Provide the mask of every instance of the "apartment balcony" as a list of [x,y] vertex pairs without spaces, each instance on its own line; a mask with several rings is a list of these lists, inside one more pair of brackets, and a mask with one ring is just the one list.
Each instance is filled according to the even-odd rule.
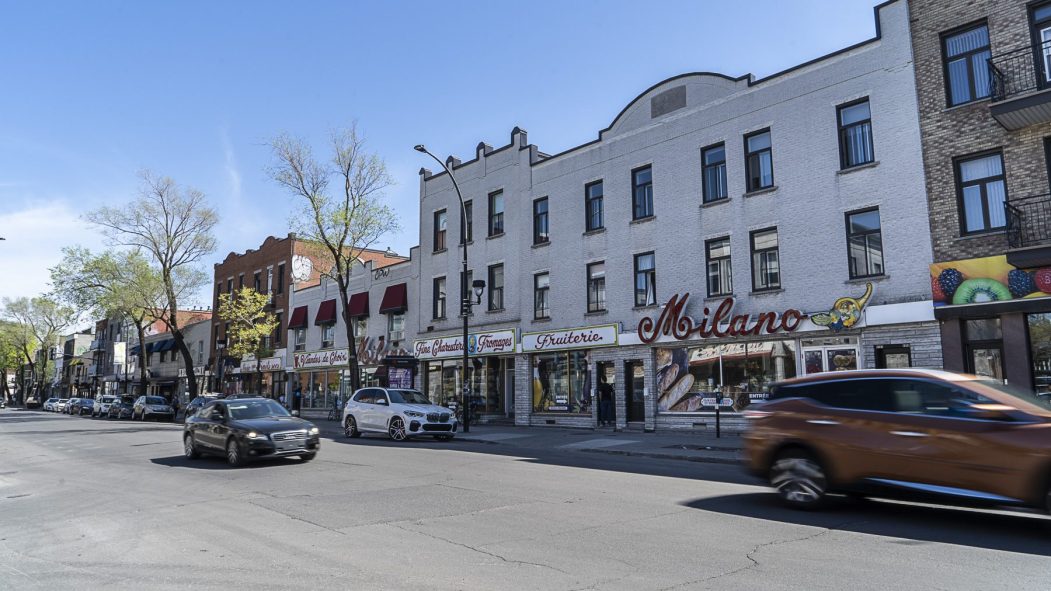
[[1051,121],[1051,41],[1037,45],[1026,47],[990,58],[989,62],[991,92],[990,113],[1005,129],[1012,131]]
[[1007,259],[1010,264],[1019,268],[1027,268],[1051,266],[1051,193],[1014,199],[1005,204],[1006,214],[1006,233],[1008,244]]

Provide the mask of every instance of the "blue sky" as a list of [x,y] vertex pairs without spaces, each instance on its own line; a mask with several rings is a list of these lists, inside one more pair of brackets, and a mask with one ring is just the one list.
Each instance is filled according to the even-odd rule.
[[398,183],[387,192],[391,204],[400,214],[403,231],[384,242],[402,254],[418,242],[418,169],[429,162],[411,147],[424,142],[434,153],[470,159],[478,142],[505,145],[514,126],[522,126],[543,152],[556,153],[591,140],[641,91],[668,77],[690,71],[767,75],[874,36],[873,0],[722,1],[434,2],[267,1],[65,2],[0,0],[0,237],[0,297],[32,296],[47,289],[47,267],[56,264],[63,245],[103,246],[97,232],[78,219],[83,212],[102,204],[119,204],[135,195],[138,171],[147,168],[204,191],[220,213],[219,248],[207,264],[259,244],[268,234],[286,235],[292,204],[264,173],[270,157],[265,141],[285,130],[321,146],[330,129],[356,120]]

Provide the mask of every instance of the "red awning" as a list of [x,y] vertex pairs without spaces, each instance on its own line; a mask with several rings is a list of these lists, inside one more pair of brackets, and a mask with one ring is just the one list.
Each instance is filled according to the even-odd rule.
[[308,306],[301,306],[294,309],[288,323],[288,329],[291,330],[305,328],[308,326]]
[[315,320],[315,325],[321,325],[335,323],[336,321],[336,299],[332,299],[321,302]]
[[365,317],[369,316],[369,296],[368,292],[361,292],[363,293],[352,294],[349,301],[348,310],[349,317],[354,318]]
[[392,313],[399,313],[407,310],[407,288],[405,283],[390,286],[385,290],[379,311],[381,314]]

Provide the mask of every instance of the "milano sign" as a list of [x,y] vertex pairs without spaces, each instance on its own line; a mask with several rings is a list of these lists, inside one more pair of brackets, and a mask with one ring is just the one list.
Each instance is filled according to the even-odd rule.
[[798,310],[788,309],[779,314],[774,312],[762,312],[754,316],[747,314],[733,314],[735,300],[731,297],[724,299],[714,311],[709,307],[703,307],[703,315],[699,320],[695,320],[684,313],[690,293],[676,294],[670,298],[656,321],[651,317],[646,317],[639,323],[637,331],[641,342],[650,343],[663,336],[671,336],[678,340],[687,340],[712,337],[745,336],[752,336],[782,332],[794,332],[808,315]]

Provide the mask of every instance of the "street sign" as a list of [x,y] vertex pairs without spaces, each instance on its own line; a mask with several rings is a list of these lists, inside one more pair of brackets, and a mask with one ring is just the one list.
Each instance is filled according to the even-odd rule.
[[[704,406],[710,406],[712,407],[717,406],[717,398],[702,398],[700,403]],[[718,406],[729,407],[733,406],[734,402],[732,398],[723,398]]]
[[716,406],[716,402],[717,402],[715,398],[702,398],[701,403],[702,405],[707,406]]

